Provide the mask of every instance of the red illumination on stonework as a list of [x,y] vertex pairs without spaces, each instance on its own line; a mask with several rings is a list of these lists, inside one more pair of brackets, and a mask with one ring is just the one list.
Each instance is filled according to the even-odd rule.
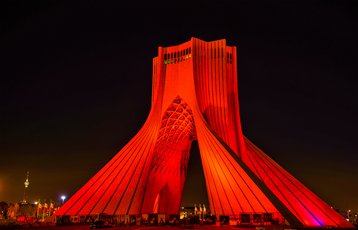
[[178,96],[163,114],[156,144],[151,161],[150,168],[150,172],[147,185],[142,212],[147,213],[177,213],[180,207],[182,190],[183,190],[186,174],[190,150],[192,141],[196,139],[195,127],[192,112],[186,103]]
[[336,227],[349,228],[354,227],[328,205],[247,139],[242,133],[239,113],[236,46],[227,46],[225,39],[209,42],[193,38],[189,41],[177,46],[159,47],[158,56],[153,59],[152,90],[152,106],[146,122],[136,135],[93,177],[66,202],[55,214],[59,216],[68,215],[84,216],[105,213],[111,215],[153,213],[178,214],[183,191],[192,140],[198,140],[199,147],[211,211],[217,216],[226,215],[233,219],[240,221],[243,214],[268,214],[281,223],[288,222],[293,226],[302,227]]

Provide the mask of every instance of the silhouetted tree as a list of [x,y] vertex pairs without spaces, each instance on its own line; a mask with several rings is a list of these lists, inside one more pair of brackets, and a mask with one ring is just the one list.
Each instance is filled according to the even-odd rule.
[[7,219],[8,217],[7,212],[8,214],[8,209],[9,205],[5,202],[4,201],[0,202],[0,219]]
[[14,203],[10,203],[10,206],[9,204],[7,215],[8,215],[8,219],[11,219],[16,220],[16,217],[18,213],[19,209],[19,205],[18,203],[12,204]]

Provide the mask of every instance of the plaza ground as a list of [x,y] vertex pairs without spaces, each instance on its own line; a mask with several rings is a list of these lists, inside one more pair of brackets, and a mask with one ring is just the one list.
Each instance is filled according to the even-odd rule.
[[[207,225],[189,225],[187,226],[125,226],[109,228],[107,229],[118,230],[136,230],[140,229],[149,230],[187,230],[196,229],[211,230],[209,229],[218,230],[229,230],[233,229],[244,230],[254,230],[258,229],[273,230],[280,230],[287,229],[282,226],[268,227],[263,228],[257,227],[242,227],[226,225],[225,226]],[[0,229],[33,229],[44,230],[48,229],[49,230],[89,230],[91,226],[87,225],[70,225],[58,226],[54,225],[32,226],[6,226],[1,226],[0,224]]]

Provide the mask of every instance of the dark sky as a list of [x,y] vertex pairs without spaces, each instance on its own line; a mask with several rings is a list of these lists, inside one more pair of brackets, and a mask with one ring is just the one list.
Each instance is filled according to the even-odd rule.
[[[151,87],[151,61],[157,54],[157,47],[176,45],[195,37],[208,41],[226,38],[228,45],[238,46],[239,96],[243,131],[253,142],[331,205],[342,210],[349,209],[358,210],[358,157],[357,124],[358,108],[357,78],[358,8],[350,1],[311,1],[304,4],[299,1],[280,1],[257,3],[250,1],[237,1],[220,6],[196,5],[171,6],[166,4],[139,8],[134,5],[126,8],[117,1],[98,1],[94,4],[77,1],[2,1],[0,8],[1,23],[0,40],[0,157],[0,201],[21,201],[26,171],[30,171],[30,200],[45,199],[58,200],[60,194],[71,195],[87,181],[131,139],[144,123],[150,109]],[[204,202],[202,177],[198,161],[197,147],[193,149],[188,176],[188,180],[183,199],[184,204]]]

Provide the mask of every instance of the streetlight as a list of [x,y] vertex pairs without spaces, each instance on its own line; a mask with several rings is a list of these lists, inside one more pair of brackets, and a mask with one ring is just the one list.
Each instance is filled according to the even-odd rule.
[[66,196],[64,195],[61,196],[62,204],[64,204],[64,200],[66,199]]

